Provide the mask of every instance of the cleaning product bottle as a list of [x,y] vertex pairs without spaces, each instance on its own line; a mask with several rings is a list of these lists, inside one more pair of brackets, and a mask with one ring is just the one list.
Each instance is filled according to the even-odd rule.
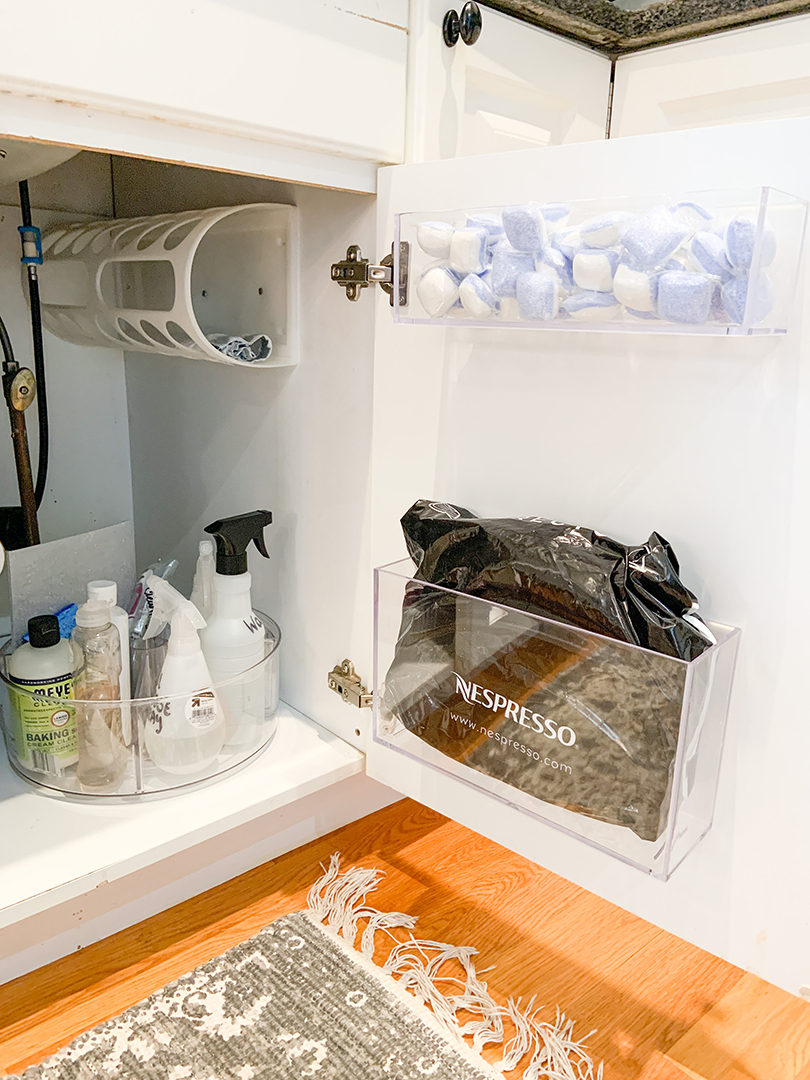
[[[112,625],[110,603],[97,599],[90,599],[78,608],[71,642],[84,660],[75,680],[76,714],[78,745],[77,777],[83,790],[102,791],[117,787],[122,779],[128,763],[128,754],[123,736],[120,700],[121,649],[119,631]],[[120,702],[116,707],[110,702]]]
[[215,683],[231,680],[220,692],[228,724],[227,743],[234,748],[260,742],[265,715],[266,686],[264,625],[253,613],[251,602],[251,576],[248,571],[247,548],[252,541],[263,556],[269,558],[263,535],[264,528],[273,521],[271,511],[258,510],[251,513],[218,520],[205,528],[216,540],[216,572],[214,576],[213,611],[207,627],[200,634],[203,652]]
[[215,568],[214,549],[214,542],[210,540],[199,541],[199,555],[194,576],[192,592],[190,598],[205,619],[209,621],[213,608],[213,592]]
[[9,728],[15,755],[20,765],[49,775],[60,776],[78,760],[77,730],[75,710],[66,704],[74,695],[74,673],[79,664],[71,642],[60,637],[59,624],[55,614],[32,617],[28,622],[29,642],[19,646],[9,657],[7,674],[10,681],[25,689],[17,694],[10,688],[9,697],[13,721]]
[[146,748],[154,764],[164,772],[174,775],[192,775],[202,772],[214,763],[222,748],[225,736],[224,714],[201,649],[198,629],[205,627],[205,621],[195,606],[164,580],[153,575],[145,582],[153,604],[152,621],[161,626],[168,619],[171,629],[166,656],[157,686],[157,696],[162,699],[153,705],[145,726],[144,737]]
[[130,658],[129,617],[126,611],[117,604],[117,583],[110,580],[90,581],[87,586],[88,599],[98,599],[110,604],[112,625],[118,630],[120,642],[121,665],[120,686],[120,697],[122,701],[122,725],[125,744],[131,745],[131,711],[127,704],[132,696],[130,676]]

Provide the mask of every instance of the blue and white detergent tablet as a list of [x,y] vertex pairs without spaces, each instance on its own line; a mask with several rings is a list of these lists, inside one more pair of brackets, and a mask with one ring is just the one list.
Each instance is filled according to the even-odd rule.
[[658,282],[658,312],[662,319],[673,322],[692,325],[703,325],[708,319],[714,284],[713,280],[705,274],[682,271],[668,271],[660,275]]
[[723,282],[729,280],[732,275],[730,264],[726,254],[725,244],[722,239],[712,232],[698,231],[694,236],[688,246],[689,259],[696,269],[702,272],[718,278]]
[[658,206],[640,215],[630,222],[624,232],[622,239],[625,250],[643,269],[651,269],[661,264],[674,254],[689,234],[689,228],[675,218],[673,214],[664,206]]
[[548,234],[553,233],[565,227],[570,215],[570,207],[564,203],[542,203],[539,207],[540,212],[546,224]]
[[573,318],[579,321],[602,321],[614,318],[621,310],[621,305],[612,293],[595,292],[579,292],[567,298],[562,304],[562,308]]
[[761,323],[768,315],[773,307],[774,299],[773,285],[765,274],[761,274],[749,291],[749,280],[745,278],[733,278],[722,287],[722,303],[729,321],[735,324],[742,324],[746,314],[746,303],[750,304],[749,322],[754,325]]
[[422,306],[430,317],[440,317],[446,314],[459,300],[459,294],[460,276],[456,273],[446,264],[436,264],[426,269],[421,276],[417,286],[417,295]]
[[608,292],[612,291],[614,276],[619,265],[619,253],[615,250],[609,249],[597,250],[584,250],[576,254],[573,260],[573,278],[576,285],[587,291]]
[[555,318],[559,309],[559,287],[557,279],[553,276],[545,273],[529,272],[520,275],[517,281],[517,300],[521,318],[534,321],[548,321]]
[[455,230],[451,239],[449,259],[451,267],[462,275],[479,273],[486,269],[489,262],[488,235],[484,228],[477,227],[469,228],[465,227]]
[[551,247],[559,251],[571,262],[575,255],[584,248],[580,232],[578,227],[568,226],[554,233],[551,238]]
[[578,228],[585,247],[596,248],[606,248],[615,246],[621,239],[630,221],[636,216],[632,213],[627,211],[615,211],[594,217]]
[[539,255],[535,256],[535,268],[538,272],[552,274],[557,278],[561,290],[566,294],[574,290],[573,269],[571,261],[564,256],[562,252],[553,247],[549,246],[542,251]]
[[513,248],[518,251],[535,253],[540,251],[547,244],[547,233],[544,219],[538,206],[533,204],[507,207],[502,211],[502,220],[506,236]]
[[756,224],[752,219],[743,217],[735,217],[726,225],[723,234],[728,260],[731,266],[738,271],[746,270],[751,266],[756,235]]
[[655,313],[657,305],[658,274],[635,269],[622,262],[616,270],[613,281],[613,291],[616,298],[619,302],[636,312]]
[[706,231],[710,229],[713,221],[713,215],[711,211],[699,203],[688,201],[681,201],[670,208],[671,212],[676,219],[688,228],[690,235],[700,230]]
[[451,225],[440,221],[423,222],[417,226],[417,243],[424,252],[434,258],[445,259],[449,257],[451,239],[455,230]]
[[482,228],[487,232],[489,247],[503,239],[505,235],[503,225],[499,217],[493,214],[479,214],[468,216],[466,220],[466,228]]
[[516,323],[520,321],[520,311],[516,298],[505,298],[499,301],[499,321]]
[[535,269],[535,260],[532,254],[516,251],[507,241],[496,246],[492,256],[490,285],[495,296],[501,298],[514,298],[516,294],[516,287],[517,279],[521,274],[530,272]]
[[634,309],[630,307],[625,307],[626,313],[636,319],[647,322],[652,321],[660,321],[660,319],[656,312],[652,311]]
[[723,302],[722,295],[722,283],[715,277],[714,282],[709,314],[709,321],[720,322],[725,323],[729,321]]
[[488,318],[497,311],[498,303],[487,279],[492,275],[489,273],[479,276],[471,274],[464,278],[459,287],[459,298],[464,309],[473,317],[479,319]]
[[[737,273],[745,272],[752,264],[756,240],[757,226],[751,218],[735,217],[728,223],[723,233],[728,261]],[[776,237],[772,228],[764,228],[762,235],[759,257],[761,266],[769,266],[776,256]]]

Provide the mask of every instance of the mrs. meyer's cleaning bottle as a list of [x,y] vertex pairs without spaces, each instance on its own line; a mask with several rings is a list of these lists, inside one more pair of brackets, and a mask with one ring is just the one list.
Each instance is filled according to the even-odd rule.
[[216,572],[214,576],[213,610],[207,626],[199,632],[202,649],[214,683],[221,684],[219,692],[226,717],[226,741],[230,747],[247,747],[260,741],[265,715],[267,673],[265,663],[265,629],[260,619],[254,615],[251,603],[251,576],[248,571],[247,548],[252,541],[263,556],[269,558],[263,535],[264,527],[272,522],[271,511],[258,510],[251,513],[219,520],[206,527],[205,531],[213,535],[216,543]]
[[17,647],[8,660],[8,681],[20,685],[20,693],[9,690],[13,726],[11,732],[15,755],[19,764],[27,768],[60,777],[68,767],[76,764],[78,757],[77,727],[75,709],[66,703],[74,697],[74,675],[80,661],[69,640],[61,638],[58,621],[54,614],[32,617],[28,623],[29,642]]

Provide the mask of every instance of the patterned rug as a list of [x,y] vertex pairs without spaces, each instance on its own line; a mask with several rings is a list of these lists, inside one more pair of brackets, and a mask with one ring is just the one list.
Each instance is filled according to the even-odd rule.
[[[503,1073],[520,1068],[524,1080],[602,1080],[602,1066],[595,1069],[582,1041],[573,1041],[573,1023],[557,1011],[553,1024],[540,1020],[533,1000],[526,1005],[512,1000],[502,1007],[494,1001],[471,961],[477,950],[413,938],[414,918],[399,912],[381,912],[364,904],[381,872],[356,867],[342,874],[337,854],[308,895],[308,910],[282,917],[255,936],[172,983],[134,1007],[77,1038],[68,1047],[23,1073],[24,1080],[239,1080],[420,1080],[426,1076],[443,1080],[503,1080]],[[373,962],[376,935],[397,929],[409,932],[406,940],[398,940],[381,968]],[[492,1066],[478,1052],[492,1043],[503,1046],[503,1060]]]

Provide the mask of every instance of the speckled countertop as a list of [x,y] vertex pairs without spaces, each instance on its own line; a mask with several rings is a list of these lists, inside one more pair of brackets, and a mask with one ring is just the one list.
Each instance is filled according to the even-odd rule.
[[607,53],[618,55],[649,47],[730,29],[751,23],[810,11],[810,0],[659,0],[649,3],[645,0],[506,0],[481,0],[482,6],[499,10],[546,29],[556,32]]

